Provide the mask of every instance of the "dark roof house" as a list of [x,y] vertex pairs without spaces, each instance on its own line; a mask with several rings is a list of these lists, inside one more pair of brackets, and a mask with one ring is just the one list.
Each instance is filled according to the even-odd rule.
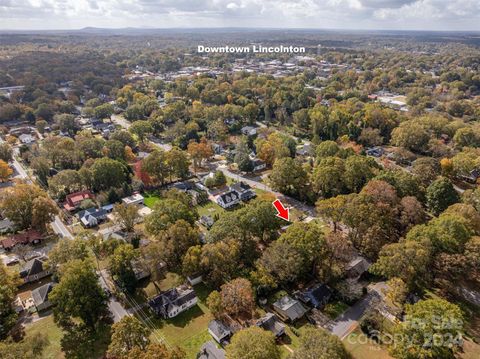
[[285,334],[285,330],[286,326],[281,322],[278,319],[275,314],[271,313],[267,313],[264,317],[261,318],[257,321],[256,325],[266,330],[270,331],[274,334],[276,338],[278,338]]
[[52,269],[45,269],[44,261],[40,258],[34,258],[26,263],[22,268],[19,273],[20,277],[24,280],[24,283],[27,283],[39,280],[43,278],[52,274]]
[[196,305],[198,299],[194,290],[188,287],[182,286],[176,288],[172,288],[156,296],[147,302],[149,305],[156,314],[164,318],[172,318]]
[[317,309],[323,308],[328,302],[332,294],[332,292],[328,286],[324,284],[318,284],[310,288],[301,292],[296,293],[296,297],[305,304]]

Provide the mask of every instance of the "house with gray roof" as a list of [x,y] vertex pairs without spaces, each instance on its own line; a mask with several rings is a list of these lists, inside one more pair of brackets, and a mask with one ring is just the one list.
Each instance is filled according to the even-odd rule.
[[267,313],[264,317],[260,318],[256,323],[256,325],[264,329],[265,330],[270,331],[274,334],[276,338],[278,338],[285,334],[285,331],[286,325],[281,322],[274,313]]
[[196,305],[198,300],[195,292],[191,287],[181,286],[176,288],[172,288],[156,296],[147,302],[149,305],[156,314],[166,319],[174,317]]
[[48,309],[52,306],[52,304],[49,300],[48,298],[49,294],[53,289],[55,285],[52,281],[40,287],[33,290],[31,294],[36,308],[38,312]]
[[226,354],[225,350],[222,349],[217,347],[214,341],[209,341],[205,343],[204,343],[202,347],[197,355],[197,359],[224,359],[226,358]]
[[209,322],[208,327],[208,331],[210,334],[215,340],[216,341],[221,344],[227,340],[232,334],[231,330],[221,321],[216,319]]
[[299,301],[293,298],[288,295],[281,298],[274,303],[273,304],[273,308],[282,320],[289,321],[294,321],[304,316],[307,310]]

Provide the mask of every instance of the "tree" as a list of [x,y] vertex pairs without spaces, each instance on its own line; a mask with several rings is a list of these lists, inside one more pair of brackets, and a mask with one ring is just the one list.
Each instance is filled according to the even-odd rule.
[[13,171],[6,162],[0,159],[0,182],[4,182],[8,181],[9,177],[13,174]]
[[212,314],[213,314],[215,318],[219,318],[223,314],[223,310],[222,299],[220,294],[217,290],[213,290],[208,296],[206,302],[207,306]]
[[329,198],[343,193],[347,190],[345,184],[342,179],[345,172],[344,162],[341,158],[335,157],[326,157],[319,162],[315,167],[312,178],[312,186],[314,191],[324,198]]
[[103,152],[110,158],[118,160],[122,160],[126,159],[126,156],[125,145],[121,142],[117,140],[113,140],[109,140],[105,142],[105,147],[103,148]]
[[221,286],[221,291],[220,293],[223,310],[230,315],[236,315],[243,313],[251,314],[255,307],[254,295],[251,283],[247,279],[241,278],[237,278]]
[[153,211],[146,219],[145,227],[148,233],[154,235],[158,235],[163,230],[167,229],[168,226],[174,223],[178,220],[182,219],[193,225],[198,216],[198,214],[195,209],[177,200],[169,199],[165,199],[156,202],[153,208]]
[[54,319],[57,324],[64,328],[72,326],[74,322],[82,321],[84,325],[93,330],[98,325],[100,321],[105,320],[109,315],[106,296],[98,281],[98,277],[94,270],[93,266],[87,261],[83,261],[76,259],[70,261],[63,266],[59,274],[60,280],[49,295],[49,299],[53,305]]
[[114,205],[114,213],[117,223],[119,224],[129,233],[134,231],[134,226],[138,218],[139,218],[138,209],[135,205],[129,205],[123,203]]
[[168,162],[168,155],[162,150],[155,150],[142,161],[142,170],[146,172],[149,176],[161,185],[165,184],[165,179],[169,177],[171,173],[171,166]]
[[46,224],[51,222],[54,220],[54,216],[58,213],[58,208],[55,202],[53,202],[50,198],[41,196],[34,199],[33,203],[32,212],[32,226],[41,231],[44,232],[46,231]]
[[163,245],[163,258],[171,268],[178,268],[180,265],[184,256],[189,248],[198,244],[200,236],[197,230],[189,223],[182,219],[181,218],[164,230],[159,232],[155,238]]
[[427,199],[427,207],[431,210],[433,214],[438,215],[451,205],[459,201],[459,196],[452,184],[447,178],[442,177],[434,181],[427,189],[426,197]]
[[115,249],[113,253],[109,258],[109,268],[113,278],[120,286],[132,294],[135,289],[137,282],[135,274],[133,267],[133,261],[138,258],[138,252],[136,252],[131,244],[121,244]]
[[33,170],[36,177],[45,185],[47,184],[48,178],[50,174],[51,163],[48,159],[42,156],[38,156],[40,157],[34,157],[31,161],[30,166]]
[[304,267],[302,255],[299,250],[294,247],[291,243],[283,241],[276,241],[266,248],[261,257],[257,263],[257,268],[262,267],[281,283],[290,283],[296,280],[304,274],[309,269]]
[[[229,240],[229,241],[213,243],[209,243],[203,246],[202,249],[199,266],[205,274],[204,278],[210,285],[217,287],[235,277],[238,272],[240,260],[239,251],[239,244],[233,240]],[[191,255],[193,253],[187,252]]]
[[48,261],[49,267],[56,271],[60,265],[66,264],[68,262],[75,259],[84,261],[89,258],[89,254],[87,242],[83,238],[77,237],[73,240],[69,239],[63,239],[59,240],[49,253]]
[[327,332],[326,330],[315,328],[311,326],[305,326],[300,331],[300,339],[299,337],[300,345],[289,357],[289,359],[349,359],[350,357],[343,344],[337,337]]
[[13,158],[13,152],[12,148],[8,143],[4,142],[2,143],[0,143],[0,160],[1,160],[7,163],[11,161]]
[[326,245],[324,232],[320,226],[314,222],[306,223],[296,222],[287,228],[287,229],[280,237],[277,241],[289,243],[291,245],[301,254],[303,264],[306,268],[310,268],[320,262],[325,258],[327,249]]
[[40,357],[44,354],[45,347],[50,343],[47,337],[44,333],[38,333],[28,337],[24,339],[20,342],[4,341],[0,342],[0,357],[6,359],[36,359]]
[[69,133],[71,135],[75,134],[78,128],[75,120],[75,116],[70,114],[57,114],[55,115],[54,116],[54,120],[60,131]]
[[140,120],[135,122],[130,126],[129,130],[132,134],[136,135],[139,140],[143,143],[148,135],[153,133],[153,128],[150,122],[144,120]]
[[372,266],[369,271],[375,274],[380,275],[390,279],[397,277],[401,279],[411,288],[414,286],[416,281],[424,279],[429,270],[430,256],[430,248],[425,244],[412,240],[404,240],[396,243],[385,245],[380,251],[378,259]]
[[142,359],[185,359],[186,355],[184,351],[180,348],[176,347],[169,349],[163,344],[154,343],[150,343],[143,351],[137,347],[134,347],[129,353],[129,358]]
[[[35,201],[38,198],[48,198],[46,193],[42,189],[35,185],[22,184],[19,184],[4,191],[0,200],[0,207],[3,208],[4,215],[12,221],[20,229],[27,229],[33,224],[40,224],[44,223],[45,219],[53,214],[50,205],[44,206],[47,200]],[[46,209],[48,213],[41,213],[42,208]]]
[[187,148],[188,152],[192,158],[195,171],[196,171],[198,167],[202,165],[202,161],[210,158],[214,153],[210,143],[203,137],[200,142],[190,141]]
[[150,343],[149,336],[151,331],[143,325],[138,319],[133,316],[126,316],[112,326],[112,330],[111,341],[108,348],[107,356],[110,357],[119,359],[123,359],[133,358],[128,354],[133,348],[137,348],[142,351],[146,349]]
[[8,335],[11,329],[15,326],[17,318],[17,314],[14,309],[13,305],[17,292],[18,278],[11,273],[3,263],[0,263],[0,335],[1,340],[5,339]]
[[414,161],[413,164],[412,173],[419,178],[422,183],[427,186],[433,181],[435,180],[440,173],[440,163],[436,159],[428,157],[421,157]]
[[250,159],[249,154],[250,152],[247,144],[246,141],[242,140],[237,145],[235,150],[235,154],[234,161],[237,165],[239,170],[247,172],[249,172],[253,170],[253,164],[251,160]]
[[230,359],[280,359],[280,352],[275,342],[274,334],[254,326],[249,328],[241,330],[233,335],[231,342],[226,348],[227,356]]
[[114,113],[114,109],[112,105],[108,103],[106,103],[95,107],[93,110],[94,115],[97,119],[101,119],[110,118],[113,113]]
[[392,136],[391,141],[395,146],[399,146],[411,151],[416,152],[421,152],[425,150],[427,144],[430,139],[430,136],[423,126],[413,121],[404,121],[397,127],[392,131]]
[[189,168],[190,162],[186,152],[181,150],[177,147],[173,147],[170,151],[167,152],[166,157],[166,162],[169,167],[169,171],[170,175],[174,175],[178,178],[183,179],[187,178],[189,174]]
[[442,299],[429,299],[420,301],[413,305],[407,305],[406,310],[406,319],[403,323],[398,324],[395,331],[399,340],[395,340],[390,349],[393,356],[400,359],[421,358],[436,358],[441,359],[454,358],[454,353],[462,344],[462,334],[464,327],[464,319],[461,310],[457,306]]
[[124,166],[121,162],[105,157],[103,158],[96,159],[91,168],[92,173],[93,177],[93,181],[95,189],[99,190],[103,190],[111,188],[117,188],[122,186],[126,181],[126,175]]
[[340,195],[333,198],[322,200],[317,201],[316,206],[316,211],[321,217],[330,219],[333,223],[333,229],[335,233],[337,231],[338,223],[342,221],[344,217],[346,209],[346,204],[350,196]]
[[129,146],[130,148],[134,148],[136,144],[135,140],[130,132],[129,132],[125,130],[119,130],[112,133],[109,139],[112,140],[117,140],[121,142],[126,146]]
[[365,184],[375,175],[373,169],[379,167],[376,163],[371,157],[357,156],[349,156],[345,161],[345,171],[343,175],[343,179],[346,187],[350,192],[356,192],[360,191]]
[[269,180],[273,189],[282,193],[303,199],[308,195],[308,177],[306,172],[303,168],[300,163],[289,157],[281,158],[275,161],[273,168],[269,176]]

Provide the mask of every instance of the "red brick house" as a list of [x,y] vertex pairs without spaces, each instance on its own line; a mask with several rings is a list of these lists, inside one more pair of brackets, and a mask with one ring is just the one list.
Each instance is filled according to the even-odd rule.
[[66,201],[64,205],[64,208],[68,211],[72,212],[80,207],[82,201],[89,199],[94,200],[95,196],[88,190],[84,190],[84,191],[77,192],[70,194],[66,196]]

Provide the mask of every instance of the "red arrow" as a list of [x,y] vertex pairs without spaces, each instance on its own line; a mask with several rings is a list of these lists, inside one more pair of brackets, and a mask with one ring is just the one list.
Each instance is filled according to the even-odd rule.
[[276,216],[284,220],[289,221],[289,208],[285,208],[281,201],[277,199],[272,203],[276,209],[278,213],[277,212]]

